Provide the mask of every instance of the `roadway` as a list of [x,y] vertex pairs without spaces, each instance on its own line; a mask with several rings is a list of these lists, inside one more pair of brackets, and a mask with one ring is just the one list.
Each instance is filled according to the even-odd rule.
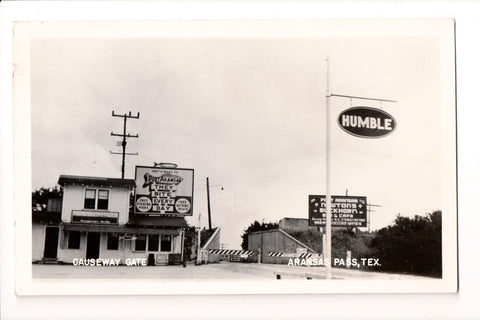
[[[82,266],[47,264],[32,264],[32,278],[37,279],[279,279],[325,279],[326,271],[324,267],[317,266],[313,267],[250,263],[224,262],[199,265],[189,264],[185,267],[177,265],[171,266]],[[432,278],[408,275],[365,271],[339,268],[332,268],[332,279],[381,279],[385,280],[392,279],[432,279]]]

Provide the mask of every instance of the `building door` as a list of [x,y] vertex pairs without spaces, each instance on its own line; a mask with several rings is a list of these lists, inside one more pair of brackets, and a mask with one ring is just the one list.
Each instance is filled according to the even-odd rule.
[[59,231],[59,227],[46,227],[45,237],[44,252],[44,258],[51,259],[56,259],[57,257],[58,241]]
[[99,258],[100,237],[100,233],[89,232],[87,236],[87,241],[86,258],[89,259],[95,259]]

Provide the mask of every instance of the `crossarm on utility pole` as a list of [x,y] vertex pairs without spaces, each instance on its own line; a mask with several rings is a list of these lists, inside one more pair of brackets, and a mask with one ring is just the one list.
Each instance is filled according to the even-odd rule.
[[[126,113],[122,115],[121,114],[117,114],[116,115],[114,111],[112,111],[112,116],[115,117],[119,117],[123,118],[124,121],[123,126],[123,134],[119,134],[117,133],[111,132],[111,136],[117,136],[122,137],[122,165],[121,169],[122,173],[122,179],[124,179],[125,167],[125,156],[128,155],[138,155],[138,153],[134,154],[135,153],[126,153],[127,138],[138,138],[138,134],[133,135],[133,134],[128,133],[127,135],[126,131],[126,127],[127,119],[139,119],[140,114],[138,111],[136,116],[132,116],[131,111],[129,111],[128,116]],[[119,153],[109,152],[112,154],[121,154]]]

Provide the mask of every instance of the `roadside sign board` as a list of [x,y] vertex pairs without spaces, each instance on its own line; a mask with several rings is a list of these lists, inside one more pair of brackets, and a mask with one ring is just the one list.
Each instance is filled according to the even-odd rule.
[[136,166],[135,175],[135,182],[136,182],[134,210],[135,214],[162,215],[170,215],[187,216],[193,214],[193,193],[194,171],[193,169],[151,167]]
[[[331,219],[333,227],[367,227],[367,199],[363,196],[331,196],[331,201],[332,217]],[[309,226],[326,226],[326,195],[309,195]]]

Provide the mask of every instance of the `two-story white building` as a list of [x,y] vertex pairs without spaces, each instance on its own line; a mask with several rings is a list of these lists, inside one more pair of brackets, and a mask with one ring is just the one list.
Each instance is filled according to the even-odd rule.
[[[183,217],[136,217],[131,215],[130,204],[130,198],[135,187],[135,181],[130,179],[123,179],[79,176],[61,175],[58,182],[63,188],[63,198],[61,212],[61,222],[59,226],[58,240],[45,237],[44,248],[36,251],[51,252],[55,250],[48,250],[47,246],[58,246],[56,261],[66,263],[73,263],[82,259],[115,259],[122,264],[127,264],[134,259],[147,259],[149,264],[165,264],[180,263],[181,259],[184,229],[188,225]],[[50,261],[56,258],[49,256]],[[42,228],[34,228],[34,232]]]

